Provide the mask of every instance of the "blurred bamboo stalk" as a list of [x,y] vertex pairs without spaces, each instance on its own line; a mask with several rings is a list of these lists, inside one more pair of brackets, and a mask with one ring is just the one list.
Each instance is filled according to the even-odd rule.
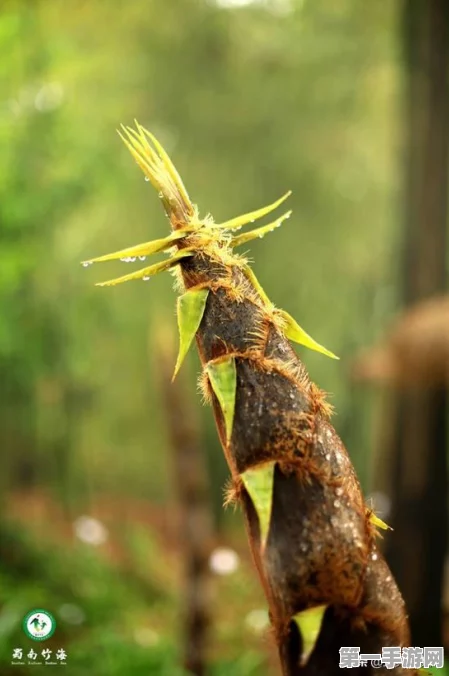
[[170,441],[173,453],[173,475],[179,509],[178,531],[183,553],[184,572],[183,665],[188,671],[196,676],[206,676],[206,658],[210,621],[209,555],[211,551],[213,529],[207,477],[202,453],[198,420],[195,415],[186,384],[186,370],[172,383],[173,364],[177,361],[172,331],[168,327],[158,333],[155,353],[154,367],[157,372]]
[[[449,5],[446,0],[408,0],[404,5],[404,41],[406,64],[406,151],[404,174],[404,248],[402,289],[403,303],[407,307],[444,292],[447,287],[447,249],[449,125],[449,97],[448,74],[449,42]],[[442,645],[441,610],[448,524],[447,509],[447,454],[448,432],[447,421],[448,399],[446,384],[436,383],[427,387],[410,389],[398,396],[394,412],[393,508],[391,522],[395,529],[395,537],[388,540],[387,558],[402,590],[409,610],[413,645]]]

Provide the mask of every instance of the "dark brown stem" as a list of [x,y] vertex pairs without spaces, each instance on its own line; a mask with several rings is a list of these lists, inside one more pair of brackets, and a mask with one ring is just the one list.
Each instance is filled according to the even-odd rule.
[[[360,646],[361,652],[380,653],[383,646],[406,646],[409,639],[404,603],[391,574],[375,543],[375,536],[356,476],[345,448],[327,419],[328,413],[322,394],[309,379],[305,369],[288,342],[257,300],[242,272],[236,268],[231,275],[204,256],[187,259],[181,266],[187,288],[209,281],[216,290],[210,293],[197,337],[198,347],[203,365],[226,354],[235,355],[237,374],[235,413],[231,440],[226,442],[222,413],[217,399],[212,395],[215,416],[221,441],[235,482],[235,493],[243,508],[253,557],[267,596],[284,676],[340,674],[338,649],[343,646]],[[251,500],[242,485],[240,475],[248,469],[270,460],[276,460],[270,529],[266,548],[261,548],[259,521]],[[297,612],[320,604],[329,605],[316,647],[307,663],[300,666],[301,637],[292,618]],[[364,674],[370,673],[370,667],[360,667]],[[372,673],[382,673],[383,669],[374,669]],[[398,667],[396,673],[406,671]]]

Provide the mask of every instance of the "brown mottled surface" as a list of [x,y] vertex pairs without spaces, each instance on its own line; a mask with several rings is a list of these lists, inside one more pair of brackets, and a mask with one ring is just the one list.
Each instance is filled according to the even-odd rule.
[[[182,262],[183,277],[187,288],[204,283],[212,285],[197,338],[202,364],[230,353],[236,358],[237,382],[234,422],[230,442],[226,444],[221,410],[214,395],[212,399],[221,441],[234,478],[236,491],[244,510],[253,557],[269,602],[271,618],[278,644],[284,676],[340,674],[338,649],[343,646],[360,646],[361,652],[380,653],[383,646],[408,646],[409,635],[404,603],[387,565],[375,545],[375,531],[369,520],[358,481],[345,448],[328,420],[322,393],[309,380],[304,367],[276,325],[272,315],[238,268],[229,271],[201,255]],[[276,460],[271,521],[266,547],[261,551],[257,514],[239,479],[240,473],[268,459]],[[300,668],[301,638],[291,617],[300,611],[319,604],[328,605],[318,642],[306,665]],[[399,673],[405,671],[362,667],[350,673]]]

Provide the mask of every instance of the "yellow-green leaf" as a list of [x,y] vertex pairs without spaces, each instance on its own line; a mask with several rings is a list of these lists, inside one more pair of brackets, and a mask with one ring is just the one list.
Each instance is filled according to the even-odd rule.
[[103,282],[97,283],[96,286],[113,286],[125,282],[137,279],[144,279],[169,269],[178,263],[181,259],[192,255],[193,251],[189,249],[184,249],[174,254],[171,258],[166,260],[117,278]]
[[155,152],[150,148],[146,148],[143,143],[135,138],[132,133],[131,129],[121,125],[122,131],[117,130],[120,137],[141,169],[152,184],[158,191],[162,191],[162,179],[158,165],[158,158]]
[[387,524],[377,516],[373,513],[375,512],[370,511],[369,517],[369,521],[375,526],[384,530],[393,530],[392,527]]
[[333,359],[340,359],[336,355],[317,342],[308,334],[299,325],[290,314],[283,310],[278,310],[277,313],[282,318],[284,326],[284,332],[287,338],[293,341],[303,345],[313,350],[321,353]]
[[273,211],[279,206],[291,195],[291,191],[289,191],[275,202],[267,206],[231,219],[223,223],[215,224],[215,227],[226,229],[237,229],[247,224],[263,217]]
[[247,470],[241,474],[241,478],[246,489],[252,501],[258,517],[262,550],[264,549],[268,535],[272,510],[273,488],[275,462],[270,462],[256,466]]
[[238,246],[246,243],[254,239],[259,238],[263,238],[268,232],[272,232],[275,228],[280,227],[283,221],[290,217],[292,211],[288,211],[276,220],[269,224],[248,232],[233,237],[230,243],[232,247]]
[[235,359],[232,357],[216,362],[209,363],[206,367],[207,374],[208,374],[211,386],[219,402],[222,412],[225,424],[226,438],[227,443],[231,438],[233,423],[235,406],[236,386],[237,383]]
[[202,319],[209,291],[206,287],[198,290],[193,289],[178,297],[177,304],[177,316],[180,342],[178,355],[173,378],[175,378],[180,368]]
[[[181,179],[169,157],[158,141],[145,129],[136,122],[137,130],[121,125],[121,129],[118,133],[147,178],[157,190],[169,215],[173,208],[177,210],[187,218],[193,216],[194,210]],[[154,149],[149,142],[148,138],[153,142]]]
[[304,666],[307,662],[314,648],[320,632],[324,615],[327,607],[326,605],[320,605],[303,611],[297,614],[292,618],[299,630],[302,638],[302,653],[300,657],[300,665]]
[[175,231],[166,237],[126,248],[113,253],[97,257],[83,262],[83,265],[120,259],[133,257],[146,256],[163,251],[171,247],[175,241],[185,236],[190,230],[183,229]]
[[145,134],[151,140],[157,151],[165,167],[179,191],[185,203],[190,205],[190,199],[183,182],[171,159],[163,147],[152,133],[143,127],[135,120],[135,124],[141,133],[141,135]]

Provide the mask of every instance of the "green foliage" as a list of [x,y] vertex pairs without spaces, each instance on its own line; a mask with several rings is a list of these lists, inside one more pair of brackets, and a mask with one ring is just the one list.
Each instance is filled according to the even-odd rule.
[[[152,531],[147,528],[128,528],[124,542],[129,560],[126,573],[106,556],[81,543],[70,549],[47,538],[38,539],[17,523],[3,523],[1,532],[0,595],[0,662],[3,674],[7,674],[13,648],[21,646],[25,650],[36,649],[36,643],[26,638],[21,628],[21,620],[32,607],[47,607],[56,618],[57,630],[46,646],[54,651],[63,646],[68,655],[67,669],[75,676],[89,672],[101,676],[116,676],[131,672],[137,676],[187,676],[179,665],[179,645],[177,641],[179,624],[179,588],[167,566],[173,567],[174,563],[170,553],[162,549]],[[243,676],[265,676],[266,660],[261,651],[252,646],[251,636],[247,634],[247,649],[234,651],[234,656],[216,655],[212,658],[209,676],[223,676],[234,669]],[[215,586],[215,593],[224,605],[224,599],[236,593],[247,603],[254,603],[251,569],[246,565],[231,581]],[[245,628],[241,618],[237,628],[232,617],[229,623],[218,622],[220,630],[226,626],[226,642],[232,637],[234,645],[242,639],[237,634]],[[13,666],[11,672],[20,676],[29,672],[29,667]],[[35,674],[47,673],[47,667],[33,667]]]

